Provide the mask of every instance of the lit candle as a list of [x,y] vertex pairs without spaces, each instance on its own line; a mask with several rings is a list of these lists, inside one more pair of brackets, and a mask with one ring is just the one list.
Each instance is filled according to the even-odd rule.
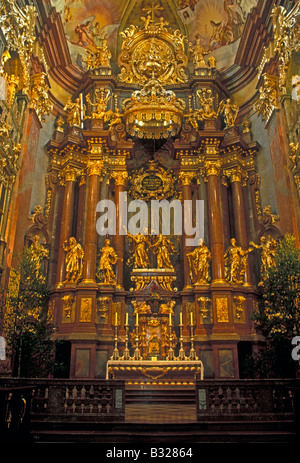
[[116,326],[118,321],[117,318],[117,312],[115,312],[115,324]]
[[193,325],[193,312],[191,312],[191,325]]
[[128,325],[128,311],[126,314],[126,320],[125,324]]
[[171,311],[169,314],[169,323],[171,327],[172,324],[172,320]]
[[136,325],[138,325],[138,313],[136,313]]
[[182,312],[180,312],[180,325],[182,325]]

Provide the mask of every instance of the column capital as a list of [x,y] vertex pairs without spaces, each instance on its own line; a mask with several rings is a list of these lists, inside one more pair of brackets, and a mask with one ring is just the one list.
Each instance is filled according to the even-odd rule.
[[240,165],[227,169],[225,169],[224,172],[225,176],[228,177],[231,183],[235,182],[239,182],[243,185],[241,186],[245,186],[246,182],[248,178],[248,174],[247,173]]
[[89,161],[87,164],[87,172],[89,176],[96,175],[100,177],[101,179],[102,180],[105,174],[105,168],[104,161],[102,160],[95,160],[93,161]]
[[221,161],[219,160],[205,160],[204,165],[203,173],[206,178],[210,176],[217,176],[220,174],[221,170]]
[[72,182],[76,182],[78,176],[80,175],[81,171],[77,168],[68,165],[67,167],[66,165],[58,175],[60,182],[61,185],[65,185],[65,182],[69,182],[68,181]]
[[179,174],[179,178],[183,186],[184,185],[189,186],[192,182],[195,177],[196,179],[196,172],[190,171],[181,171]]
[[115,184],[119,186],[125,186],[128,178],[128,174],[127,171],[123,170],[125,171],[115,171],[111,172],[111,177],[115,180]]

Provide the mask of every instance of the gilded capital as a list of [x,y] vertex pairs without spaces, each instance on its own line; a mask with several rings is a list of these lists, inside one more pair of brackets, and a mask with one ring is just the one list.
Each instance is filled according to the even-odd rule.
[[87,172],[89,176],[94,175],[100,176],[102,180],[103,178],[105,173],[105,169],[104,162],[101,160],[97,160],[99,161],[92,161],[88,162],[87,167]]
[[195,177],[196,177],[196,174],[197,173],[188,171],[190,172],[181,171],[179,174],[179,178],[182,184],[182,185],[186,185],[189,186],[192,182]]
[[60,182],[63,186],[65,183],[66,182],[76,182],[79,172],[75,167],[66,166],[58,175],[60,180]]
[[111,177],[115,180],[115,184],[119,186],[125,186],[126,182],[128,178],[128,174],[127,171],[114,171],[111,173]]
[[212,161],[212,160],[210,161],[205,161],[205,174],[207,177],[210,176],[217,176],[220,174],[221,168],[221,162],[217,160]]
[[240,182],[244,186],[248,177],[248,174],[239,166],[237,166],[230,169],[226,169],[224,173],[229,179],[231,183],[236,182]]

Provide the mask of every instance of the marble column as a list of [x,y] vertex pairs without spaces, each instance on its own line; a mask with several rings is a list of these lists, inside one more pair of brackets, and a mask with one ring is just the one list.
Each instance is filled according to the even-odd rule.
[[212,268],[212,283],[225,283],[224,254],[223,231],[222,225],[221,204],[221,199],[220,188],[218,178],[220,170],[220,163],[217,161],[206,161],[205,165],[205,169],[207,180],[207,202],[208,212],[209,228],[210,244],[212,259],[211,258]]
[[104,168],[103,161],[93,161],[88,164],[87,172],[89,177],[88,188],[88,195],[87,210],[86,223],[85,246],[85,252],[83,272],[83,284],[95,284],[97,280],[95,280],[97,260],[97,250],[98,236],[96,228],[96,210],[97,204],[100,198],[100,183],[103,179]]
[[[244,203],[242,187],[242,181],[246,178],[246,174],[240,168],[236,168],[229,171],[229,178],[231,183],[233,208],[235,237],[238,245],[244,249],[248,249],[247,227],[244,207]],[[248,264],[246,272],[246,282],[250,282],[250,277],[249,264]]]
[[119,198],[120,200],[120,193],[125,192],[125,188],[128,176],[127,171],[115,171],[111,174],[115,181],[115,195],[116,217],[116,233],[114,237],[114,247],[117,254],[119,258],[116,264],[116,278],[117,282],[116,287],[118,289],[123,289],[123,281],[124,255],[125,235],[120,235],[119,225],[121,217],[121,207],[124,205],[120,205]]
[[192,199],[191,183],[194,177],[195,177],[195,173],[191,172],[181,172],[180,177],[182,184],[182,190],[183,212],[183,224],[182,237],[183,259],[184,281],[184,289],[191,288],[189,260],[188,259],[187,254],[194,249],[186,244],[186,238],[192,238],[185,234],[184,219],[186,211],[185,208],[190,206],[186,205],[192,203],[185,203],[185,201],[191,201]]
[[75,168],[68,168],[63,172],[64,178],[64,194],[62,214],[61,220],[60,231],[60,239],[58,255],[57,274],[57,284],[60,285],[64,280],[64,265],[65,253],[63,247],[64,242],[71,237],[72,232],[73,220],[74,208],[75,186],[76,181],[78,172]]

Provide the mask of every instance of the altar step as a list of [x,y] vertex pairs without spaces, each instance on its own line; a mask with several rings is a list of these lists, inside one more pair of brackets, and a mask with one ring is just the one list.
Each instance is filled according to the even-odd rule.
[[188,388],[181,389],[174,387],[171,388],[166,386],[146,386],[134,387],[126,386],[125,395],[125,405],[140,404],[153,404],[166,405],[170,404],[183,405],[191,405],[195,406],[195,388]]

